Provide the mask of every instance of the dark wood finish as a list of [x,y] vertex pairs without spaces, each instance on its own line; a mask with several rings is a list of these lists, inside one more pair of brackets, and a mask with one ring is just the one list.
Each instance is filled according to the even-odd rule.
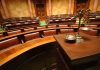
[[17,44],[19,45],[14,46],[11,48],[10,48],[0,51],[0,66],[1,66],[14,58],[23,53],[29,50],[37,47],[41,45],[53,42],[55,42],[55,40],[53,36],[47,36],[49,37],[39,38],[35,40],[32,40],[22,44]]
[[93,29],[96,30],[97,30],[97,36],[100,36],[100,27],[96,28]]
[[87,34],[82,33],[80,34],[84,37],[84,41],[79,43],[75,42],[77,43],[69,43],[65,42],[65,34],[63,35],[64,34],[60,35],[56,35],[54,36],[56,40],[59,44],[62,49],[63,50],[65,50],[63,51],[67,54],[65,55],[69,55],[67,56],[71,59],[69,60],[74,60],[89,56],[97,54],[100,54],[100,46],[99,48],[100,42],[100,37],[87,35]]
[[35,8],[36,16],[43,17],[47,15],[46,10],[46,0],[33,0],[35,5]]
[[82,9],[88,9],[89,7],[90,0],[75,0],[74,3],[74,13],[75,13]]

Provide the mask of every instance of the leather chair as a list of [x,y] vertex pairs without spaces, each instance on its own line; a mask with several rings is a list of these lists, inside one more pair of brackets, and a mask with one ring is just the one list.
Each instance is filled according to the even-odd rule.
[[25,33],[27,31],[33,31],[35,29],[30,27],[28,28],[24,28]]
[[64,27],[68,27],[68,25],[60,25],[58,26],[63,28]]
[[42,31],[44,32],[44,36],[47,36],[56,35],[56,30],[45,30],[47,31]]
[[0,33],[0,38],[4,36],[2,35],[4,34]]
[[84,26],[92,29],[97,27],[97,25],[86,25]]
[[41,30],[47,28],[45,27],[37,27],[38,30]]
[[56,28],[56,25],[49,25],[46,27],[51,28]]
[[97,34],[97,30],[90,30],[88,31],[83,31],[84,33],[94,36],[98,35]]
[[0,42],[0,50],[2,50],[10,47],[21,43],[17,38],[18,37],[15,37],[1,41]]
[[78,24],[73,24],[75,25],[71,25],[71,27],[78,27]]
[[17,31],[13,31],[7,32],[9,36],[10,35],[21,33],[21,30],[15,30]]
[[31,33],[23,35],[25,36],[25,40],[28,41],[33,39],[40,38],[39,32],[34,32],[36,33]]
[[74,29],[60,29],[60,33],[63,34],[74,32]]

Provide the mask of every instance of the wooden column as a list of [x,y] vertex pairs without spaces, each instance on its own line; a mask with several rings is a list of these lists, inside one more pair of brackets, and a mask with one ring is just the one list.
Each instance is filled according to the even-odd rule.
[[71,14],[71,0],[68,0],[68,14]]
[[49,9],[49,16],[52,15],[52,9],[51,4],[51,0],[48,0],[48,4],[49,8],[48,11]]
[[94,0],[93,12],[96,12],[98,3],[99,1],[98,0]]
[[5,13],[6,18],[9,18],[9,15],[8,10],[6,5],[5,0],[1,0],[1,3]]
[[29,8],[30,17],[33,17],[33,14],[32,11],[33,13],[32,9],[31,0],[28,0],[28,4]]

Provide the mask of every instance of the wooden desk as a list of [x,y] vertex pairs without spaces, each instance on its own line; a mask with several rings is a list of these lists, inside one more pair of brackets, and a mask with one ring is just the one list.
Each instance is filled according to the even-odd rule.
[[67,56],[71,59],[69,60],[74,60],[89,56],[97,54],[100,54],[100,37],[87,35],[87,34],[82,33],[80,34],[84,37],[84,41],[79,43],[71,43],[65,42],[65,34],[57,35],[54,36],[54,37],[60,46],[60,48],[64,51],[66,55],[69,55]]
[[33,49],[41,45],[53,42],[55,42],[55,40],[53,36],[46,36],[48,37],[40,38],[33,40],[28,41],[25,43],[14,46],[7,49],[5,49],[1,51],[0,52],[0,66],[1,66],[14,58],[23,53],[31,49]]

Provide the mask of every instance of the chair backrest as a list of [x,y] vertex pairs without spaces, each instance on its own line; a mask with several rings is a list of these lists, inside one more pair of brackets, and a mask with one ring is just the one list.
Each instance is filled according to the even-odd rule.
[[23,35],[25,36],[25,40],[28,41],[33,39],[40,38],[39,32],[34,32],[36,33],[31,33]]
[[60,33],[62,34],[71,33],[69,32],[74,32],[74,29],[60,29]]
[[37,27],[37,29],[41,29],[39,30],[44,29],[47,27],[42,27],[44,26],[40,27]]
[[70,26],[72,27],[78,27],[78,24],[74,24],[72,25]]
[[27,31],[31,31],[35,29],[33,28],[29,27],[31,28],[24,28],[25,33]]
[[85,27],[94,28],[98,27],[96,26],[98,25],[85,25]]
[[84,33],[94,36],[97,36],[97,30],[91,30],[87,31],[84,31]]
[[56,34],[56,30],[49,30],[45,31],[42,32],[44,32],[44,36],[45,36],[55,35]]
[[59,27],[68,27],[68,25],[59,25]]
[[4,36],[2,35],[4,34],[0,33],[0,38]]
[[9,36],[10,35],[21,33],[21,30],[15,30],[17,31],[13,31],[7,32]]
[[46,27],[51,28],[56,28],[56,25],[49,25]]
[[8,48],[15,45],[20,44],[20,42],[17,37],[15,37],[1,41],[0,42],[0,50]]

